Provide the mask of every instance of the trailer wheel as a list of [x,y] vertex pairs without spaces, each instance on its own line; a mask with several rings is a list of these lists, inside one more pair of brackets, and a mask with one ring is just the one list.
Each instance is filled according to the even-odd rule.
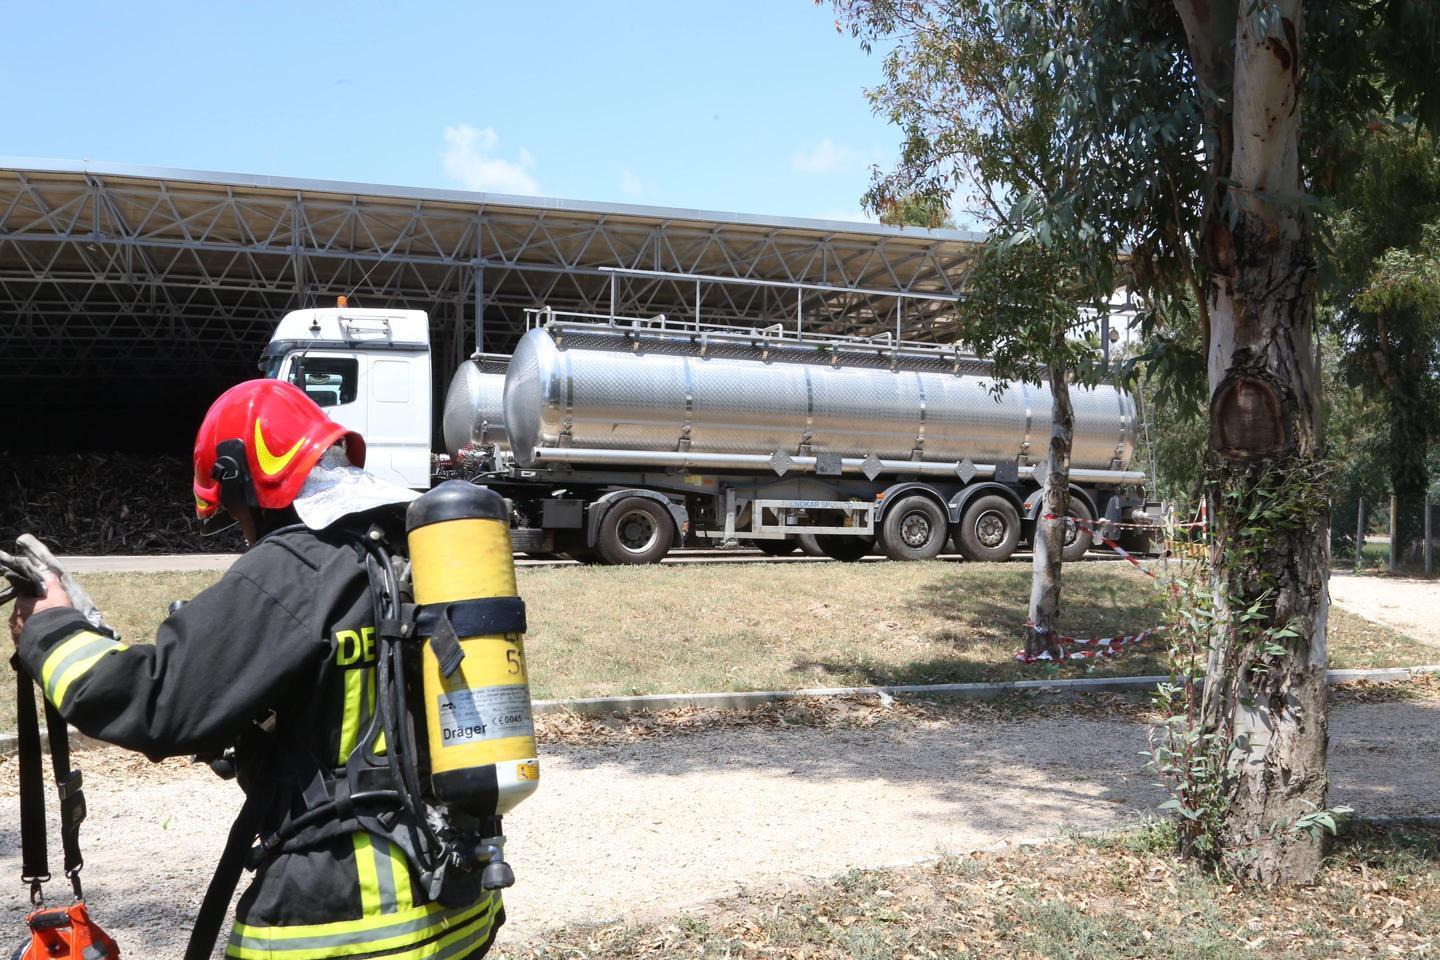
[[1004,561],[1014,553],[1020,538],[1020,520],[1015,506],[1004,496],[993,494],[979,498],[967,507],[954,538],[960,553],[967,559],[977,561]]
[[668,510],[658,502],[644,497],[628,497],[610,506],[599,526],[595,548],[602,562],[609,564],[655,564],[668,553],[674,538],[674,525]]
[[910,495],[902,498],[888,508],[882,526],[880,539],[885,555],[895,561],[930,560],[941,554],[949,534],[948,520],[943,510],[931,498],[921,495]]
[[795,538],[788,537],[784,539],[765,539],[751,541],[751,545],[764,555],[774,557],[791,555],[799,548]]
[[[1067,563],[1080,560],[1088,551],[1092,542],[1090,533],[1067,521],[1062,552],[1062,561]],[[1091,512],[1083,501],[1072,495],[1067,515],[1089,525],[1093,524]]]
[[836,535],[816,535],[814,538],[824,555],[835,560],[845,562],[856,562],[870,553],[874,546],[874,537],[834,534]]
[[817,558],[827,556],[819,544],[815,535],[811,534],[801,534],[796,537],[796,542],[800,550],[804,555]]

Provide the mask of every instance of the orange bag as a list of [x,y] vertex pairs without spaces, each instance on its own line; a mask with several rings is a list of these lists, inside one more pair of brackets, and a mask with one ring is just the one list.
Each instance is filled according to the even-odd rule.
[[90,918],[85,903],[78,902],[66,908],[43,908],[35,910],[26,917],[30,931],[30,941],[13,954],[13,960],[118,960],[120,955],[117,944]]

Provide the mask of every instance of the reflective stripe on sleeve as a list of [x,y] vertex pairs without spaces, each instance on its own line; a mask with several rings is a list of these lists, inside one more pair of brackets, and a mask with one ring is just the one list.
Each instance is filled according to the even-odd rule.
[[366,954],[377,960],[445,960],[462,956],[482,945],[489,936],[501,902],[499,895],[492,892],[471,908],[448,910],[432,904],[397,913],[326,924],[264,927],[235,923],[225,955],[236,960],[322,960]]
[[47,697],[56,707],[63,707],[64,699],[72,684],[87,673],[103,656],[126,649],[126,645],[108,636],[87,630],[82,630],[58,644],[45,658],[42,668],[41,683]]

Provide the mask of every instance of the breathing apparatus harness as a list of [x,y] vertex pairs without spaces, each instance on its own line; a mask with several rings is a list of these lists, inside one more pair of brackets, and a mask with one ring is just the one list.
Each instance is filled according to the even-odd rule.
[[[526,624],[524,603],[515,594],[506,505],[495,492],[456,479],[440,485],[412,503],[407,513],[409,557],[395,549],[383,525],[377,523],[349,540],[364,557],[376,626],[375,709],[342,769],[313,756],[290,775],[303,805],[267,834],[242,810],[197,921],[186,960],[204,960],[212,950],[243,864],[254,867],[280,853],[308,848],[359,829],[395,843],[414,867],[427,898],[446,907],[469,906],[487,892],[513,885],[514,873],[504,858],[501,815],[534,790],[539,781],[522,644]],[[442,585],[472,595],[434,600],[436,575],[455,568],[483,574]],[[480,752],[488,764],[436,755],[447,739]],[[445,726],[445,712],[482,717],[477,723]],[[517,667],[502,685],[493,683],[496,663]],[[437,531],[446,542],[439,556],[432,542]],[[445,733],[460,728],[465,735],[446,738]],[[423,742],[417,728],[430,734]]]

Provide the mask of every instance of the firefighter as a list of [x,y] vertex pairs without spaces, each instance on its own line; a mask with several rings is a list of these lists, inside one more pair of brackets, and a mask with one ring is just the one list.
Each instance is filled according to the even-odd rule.
[[[337,813],[318,822],[296,820],[315,805],[315,793],[342,773],[376,707],[375,620],[360,535],[373,524],[400,526],[404,504],[417,495],[363,471],[364,440],[331,420],[299,388],[280,380],[255,380],[230,388],[210,407],[193,448],[196,513],[210,525],[227,515],[239,524],[249,547],[218,582],[175,611],[160,625],[154,643],[128,645],[94,631],[52,579],[45,598],[18,601],[10,623],[20,657],[67,720],[88,736],[144,753],[153,759],[178,755],[218,756],[233,747],[233,766],[247,798],[223,862],[247,858],[255,877],[239,902],[225,956],[247,960],[317,960],[328,957],[466,960],[485,955],[505,917],[498,890],[433,903],[393,834],[369,832]],[[218,900],[211,941],[230,896],[207,896],[197,931]],[[204,944],[186,956],[210,956]]]

